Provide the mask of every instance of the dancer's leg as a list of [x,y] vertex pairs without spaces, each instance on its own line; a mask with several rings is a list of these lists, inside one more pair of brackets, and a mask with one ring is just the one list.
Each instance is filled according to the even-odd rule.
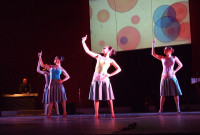
[[48,108],[49,104],[45,104],[44,102],[44,115],[46,116],[48,113]]
[[62,104],[63,112],[63,117],[66,117],[67,116],[66,107],[66,101],[62,101],[61,104]]
[[176,105],[177,113],[180,114],[180,110],[179,101],[179,96],[174,96],[174,98]]
[[109,100],[108,103],[112,116],[112,118],[115,118],[114,109],[113,105],[113,101],[111,100]]
[[160,114],[163,110],[163,108],[165,100],[165,96],[161,96],[160,99],[160,108],[159,112]]
[[50,102],[48,108],[49,111],[47,117],[50,117],[51,115],[52,108],[53,104],[53,102]]
[[58,102],[55,102],[54,105],[56,110],[56,114],[59,115],[60,115],[59,110]]
[[95,114],[94,118],[97,119],[98,119],[99,115],[98,110],[99,112],[99,101],[94,101],[94,104]]

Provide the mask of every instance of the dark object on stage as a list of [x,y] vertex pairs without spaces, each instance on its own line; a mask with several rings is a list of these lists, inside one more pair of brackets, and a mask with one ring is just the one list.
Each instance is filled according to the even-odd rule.
[[2,95],[2,100],[1,98],[2,104],[1,110],[32,110],[36,109],[36,98],[38,97],[38,93],[30,93],[28,94],[6,94]]

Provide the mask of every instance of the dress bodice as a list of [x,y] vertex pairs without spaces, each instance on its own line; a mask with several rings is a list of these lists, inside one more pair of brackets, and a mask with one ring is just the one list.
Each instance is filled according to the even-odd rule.
[[60,79],[61,71],[61,69],[52,69],[54,68],[51,69],[52,79]]
[[95,72],[98,73],[102,74],[103,73],[107,73],[107,71],[110,66],[111,60],[109,59],[106,60],[106,58],[99,55],[97,58],[97,64],[96,62]]
[[163,68],[162,75],[164,75],[175,76],[173,74],[174,70],[175,58],[173,57],[165,57],[161,59]]

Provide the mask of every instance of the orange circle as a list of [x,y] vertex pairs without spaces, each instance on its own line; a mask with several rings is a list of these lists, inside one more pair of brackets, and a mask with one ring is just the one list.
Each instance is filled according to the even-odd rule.
[[121,12],[126,12],[130,10],[137,4],[138,0],[108,0],[108,3],[112,10],[113,9],[114,11]]
[[108,21],[108,20],[110,16],[109,12],[108,11],[104,9],[105,10],[100,10],[98,13],[97,17],[100,22],[104,22]]

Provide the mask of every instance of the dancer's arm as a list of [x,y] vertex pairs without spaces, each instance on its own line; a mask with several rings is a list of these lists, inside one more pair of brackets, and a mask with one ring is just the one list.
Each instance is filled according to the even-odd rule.
[[47,72],[45,71],[40,70],[40,62],[38,60],[37,71],[37,72],[41,74],[45,74]]
[[96,57],[100,54],[95,53],[91,51],[90,51],[85,42],[87,38],[87,34],[86,36],[82,38],[82,44],[84,49],[86,53],[90,55],[91,57],[98,58]]
[[69,78],[70,80],[70,77],[68,73],[67,73],[65,69],[62,68],[61,72],[62,70],[62,72],[65,76],[65,78],[61,80],[61,83],[63,83],[63,82],[68,80]]
[[161,60],[163,57],[162,55],[159,55],[155,53],[155,45],[156,41],[155,39],[152,43],[152,56],[153,56],[157,59]]
[[120,71],[121,73],[121,69],[120,66],[115,62],[116,61],[112,59],[111,64],[112,65],[114,66],[116,70],[113,72],[109,74],[109,77],[113,76],[119,73]]
[[52,71],[51,70],[53,69],[50,69],[50,77],[48,89],[50,89],[51,84],[52,80]]
[[177,70],[174,70],[174,74],[177,74],[175,73],[181,69],[183,65],[179,59],[177,59],[179,58],[175,56],[175,61],[178,65],[179,66],[175,69]]
[[50,70],[51,66],[48,65],[43,63],[42,58],[42,51],[39,53],[38,54],[39,60],[41,67],[46,68],[48,70]]

